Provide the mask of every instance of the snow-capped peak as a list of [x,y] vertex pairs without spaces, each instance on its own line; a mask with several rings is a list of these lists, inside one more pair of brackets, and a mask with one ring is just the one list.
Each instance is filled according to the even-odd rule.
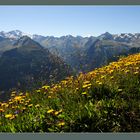
[[32,35],[27,33],[25,33],[19,30],[14,30],[12,31],[6,32],[2,31],[0,32],[0,36],[4,37],[5,38],[14,39],[18,39],[23,36],[30,36],[28,37],[32,38]]

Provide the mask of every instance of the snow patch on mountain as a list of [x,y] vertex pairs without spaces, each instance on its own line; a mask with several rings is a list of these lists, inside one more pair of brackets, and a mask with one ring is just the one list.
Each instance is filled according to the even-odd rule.
[[18,39],[23,36],[30,36],[28,37],[32,38],[32,35],[27,33],[25,33],[19,30],[15,30],[7,32],[2,31],[0,32],[0,36],[5,38],[14,39]]

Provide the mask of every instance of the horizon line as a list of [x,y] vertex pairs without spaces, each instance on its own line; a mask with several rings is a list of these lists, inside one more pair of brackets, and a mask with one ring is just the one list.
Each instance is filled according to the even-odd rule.
[[84,37],[82,38],[91,37],[98,37],[104,34],[108,33],[112,35],[116,35],[127,34],[139,34],[140,32],[132,32],[134,33],[130,32],[126,32],[116,33],[112,33],[107,31],[99,34],[100,35],[94,35],[96,36],[89,34],[91,35],[80,35],[76,34],[78,35],[67,34],[58,36],[52,35],[45,35],[38,33],[29,33],[28,31],[28,33],[18,29],[13,30],[15,29],[7,31],[5,31],[1,30],[0,32],[3,32],[8,33],[14,31],[19,31],[23,33],[28,34],[24,36],[33,35],[37,35],[45,37],[53,37],[58,38],[70,36],[75,37]]

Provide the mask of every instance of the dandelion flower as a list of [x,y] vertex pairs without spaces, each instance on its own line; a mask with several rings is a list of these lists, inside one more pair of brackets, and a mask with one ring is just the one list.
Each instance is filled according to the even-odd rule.
[[53,114],[56,115],[60,114],[59,113],[59,111],[57,111]]
[[40,90],[36,90],[37,93],[40,93],[42,91]]
[[17,101],[18,101],[22,99],[22,97],[21,96],[17,96],[13,99]]
[[4,112],[4,109],[0,109],[0,112]]
[[5,118],[10,118],[14,115],[10,114],[7,114],[6,113]]
[[48,98],[53,98],[50,96],[48,96]]
[[123,89],[118,89],[119,92],[123,91],[121,90]]
[[138,74],[140,72],[134,72],[134,74]]
[[33,105],[34,104],[29,104],[28,107],[32,107]]
[[65,122],[60,122],[59,121],[58,126],[64,126],[65,124]]
[[38,104],[34,106],[37,108],[41,106]]
[[55,110],[51,109],[47,111],[47,113],[51,113]]
[[82,95],[86,95],[88,93],[86,92],[82,92]]
[[46,90],[47,89],[51,86],[43,86],[42,88]]

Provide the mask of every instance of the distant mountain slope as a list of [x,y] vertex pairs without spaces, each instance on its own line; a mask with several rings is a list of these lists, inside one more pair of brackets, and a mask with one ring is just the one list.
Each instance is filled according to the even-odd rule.
[[0,55],[4,52],[6,51],[14,48],[13,44],[13,40],[12,42],[9,38],[5,38],[0,36]]
[[85,57],[86,61],[85,62],[85,66],[83,70],[85,71],[89,71],[95,68],[102,67],[100,66],[106,65],[110,62],[118,60],[118,56],[123,55],[127,55],[129,52],[130,46],[127,44],[114,41],[106,40],[96,40],[89,48],[86,52],[86,56]]
[[69,75],[70,75],[71,71],[69,67],[61,59],[56,56],[52,55],[48,50],[43,48],[40,44],[34,41],[28,37],[27,36],[23,36],[13,45],[15,48],[10,50],[3,53],[0,59],[0,90],[3,90],[12,88],[16,88],[18,87],[20,89],[27,88],[25,89],[30,88],[39,85],[46,83],[55,82],[60,80],[64,78]]
[[[140,33],[136,33],[132,34],[132,33],[111,34],[108,32],[102,34],[96,37],[92,36],[88,37],[83,37],[79,36],[75,37],[70,35],[60,37],[48,36],[43,36],[35,34],[34,35],[28,34],[18,30],[13,30],[15,31],[5,32],[0,32],[0,54],[1,54],[5,51],[16,47],[18,46],[14,45],[17,40],[24,35],[31,37],[31,39],[39,43],[43,47],[48,49],[52,54],[57,56],[64,60],[64,62],[71,66],[77,73],[90,71],[98,67],[108,64],[109,62],[118,60],[119,56],[122,55],[126,55],[140,52]],[[2,40],[5,39],[5,41]]]
[[109,62],[118,60],[118,56],[122,55],[126,55],[140,52],[140,34],[122,34],[114,35],[107,32],[97,37],[93,37],[93,36],[85,38],[68,36],[58,38],[52,37],[47,37],[40,41],[37,41],[43,46],[47,48],[53,53],[59,56],[64,59],[64,61],[70,65],[78,72],[82,71],[85,72],[90,71],[98,67],[100,67],[109,63]]
[[38,42],[40,43],[40,44],[46,48],[48,48],[50,51],[52,53],[59,56],[60,57],[67,63],[77,70],[80,67],[81,63],[84,50],[86,50],[85,45],[88,40],[88,38],[86,37],[84,38],[79,36],[75,37],[74,37],[70,35],[68,36],[63,36],[59,38],[51,37],[47,37],[43,40]]

